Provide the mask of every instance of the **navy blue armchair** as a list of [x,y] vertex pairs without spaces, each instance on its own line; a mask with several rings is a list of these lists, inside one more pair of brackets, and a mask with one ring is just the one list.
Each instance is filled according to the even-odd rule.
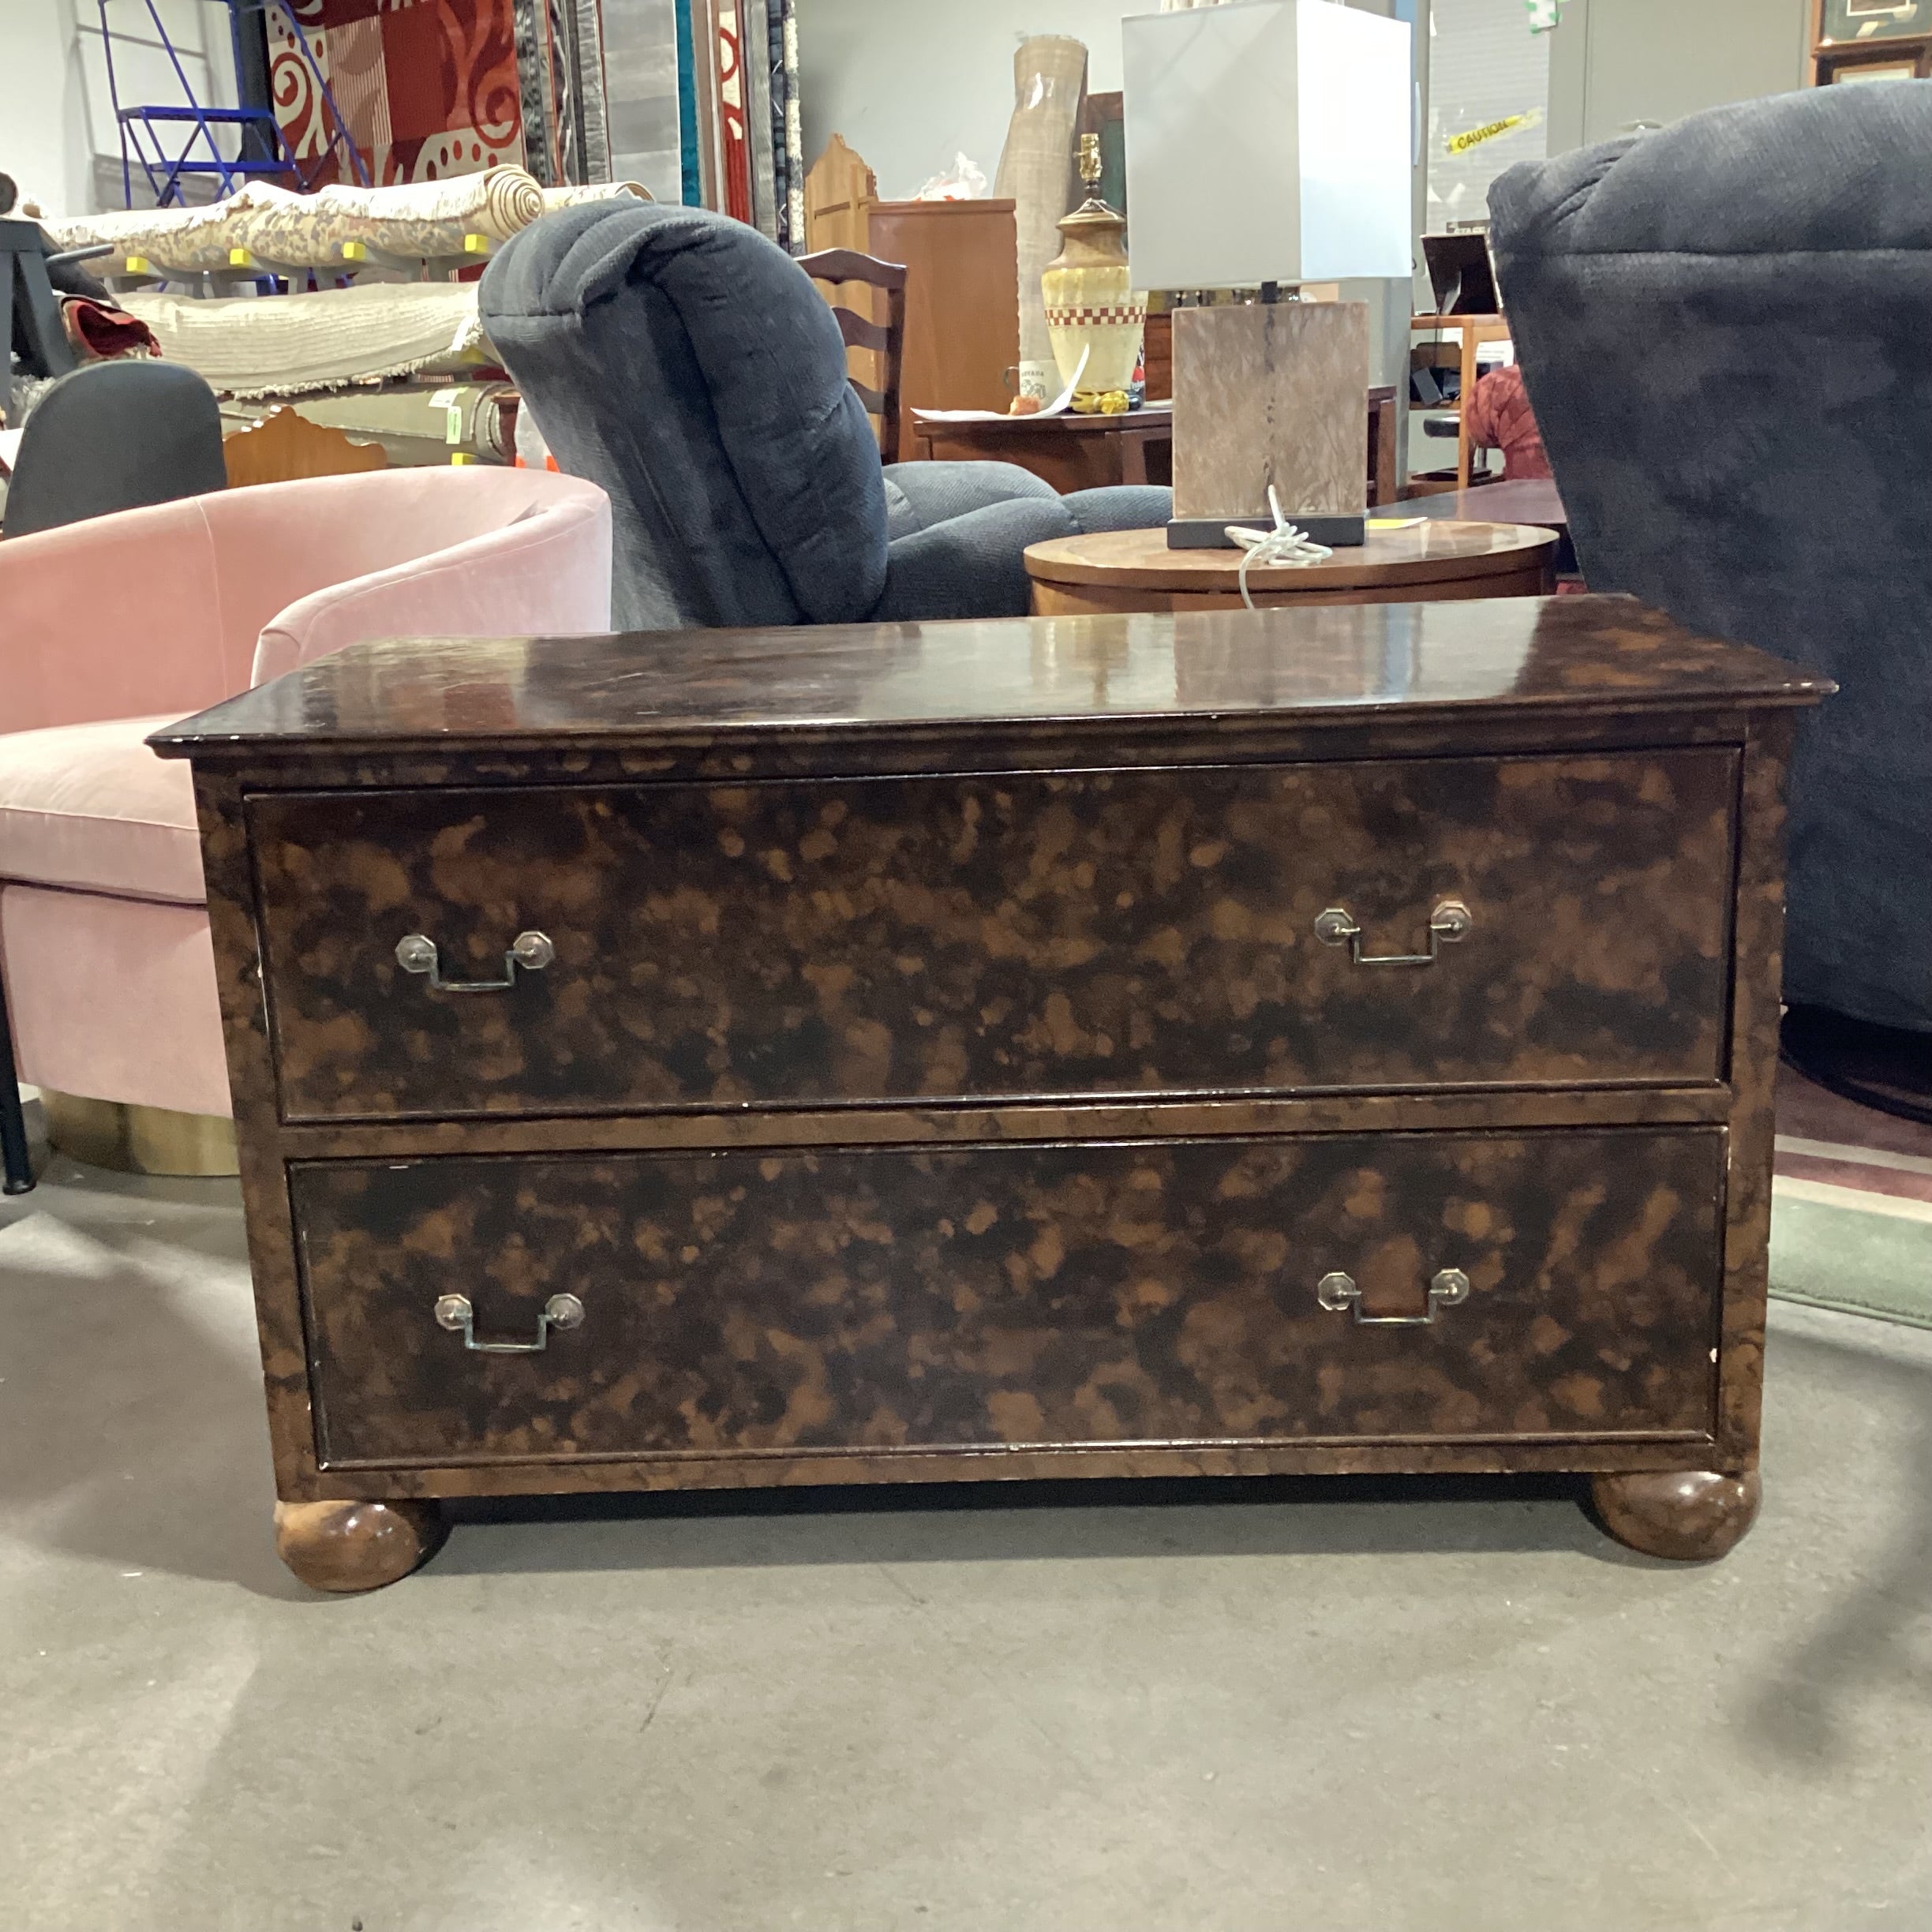
[[1023,616],[1030,599],[1021,555],[1028,545],[1056,537],[1164,523],[1172,512],[1169,491],[1136,486],[1060,495],[1029,473],[1003,463],[882,465],[871,427],[848,380],[845,347],[830,309],[799,267],[753,228],[702,210],[614,200],[548,215],[507,242],[485,271],[479,294],[482,324],[563,470],[602,485],[614,504],[616,622],[636,630]]
[[1841,688],[1802,724],[1791,783],[1786,1056],[1825,1084],[1893,1111],[1932,1118],[1932,522],[1926,487],[1932,429],[1932,84],[1824,88],[1707,112],[1659,131],[1510,170],[1491,189],[1492,245],[1518,357],[1590,588],[1632,593],[1698,631],[1754,645],[1827,672]]

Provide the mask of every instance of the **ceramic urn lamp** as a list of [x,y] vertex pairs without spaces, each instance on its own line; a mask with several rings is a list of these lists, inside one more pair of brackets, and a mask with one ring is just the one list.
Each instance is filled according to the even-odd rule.
[[1088,133],[1080,140],[1080,172],[1089,194],[1080,207],[1058,222],[1065,245],[1043,275],[1042,286],[1050,339],[1062,382],[1079,382],[1070,406],[1079,414],[1118,414],[1127,410],[1142,348],[1146,311],[1144,299],[1135,296],[1124,238],[1126,222],[1095,193],[1102,167],[1099,137]]

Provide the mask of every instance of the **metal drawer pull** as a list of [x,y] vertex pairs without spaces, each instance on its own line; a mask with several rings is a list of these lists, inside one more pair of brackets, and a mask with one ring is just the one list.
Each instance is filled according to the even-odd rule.
[[500,1354],[527,1354],[545,1350],[550,1329],[571,1330],[582,1324],[586,1312],[582,1301],[572,1294],[559,1294],[550,1297],[538,1316],[537,1339],[533,1342],[479,1341],[474,1332],[474,1310],[469,1297],[460,1294],[444,1295],[435,1302],[435,1319],[442,1328],[462,1333],[466,1350]]
[[533,972],[545,968],[556,957],[552,942],[541,932],[527,931],[519,935],[504,956],[505,977],[495,981],[447,981],[440,976],[438,948],[427,936],[417,933],[406,936],[395,947],[395,958],[405,972],[428,975],[432,987],[436,990],[459,994],[481,994],[509,990],[515,983],[518,968]]
[[1337,1271],[1324,1275],[1316,1286],[1317,1298],[1323,1307],[1334,1312],[1352,1308],[1357,1326],[1424,1326],[1433,1324],[1438,1308],[1457,1305],[1467,1299],[1470,1286],[1467,1275],[1458,1269],[1444,1269],[1435,1275],[1428,1290],[1428,1312],[1417,1316],[1368,1316],[1362,1312],[1360,1287],[1349,1275]]
[[1429,943],[1427,953],[1402,955],[1365,956],[1361,950],[1362,930],[1344,908],[1330,908],[1319,915],[1314,923],[1315,934],[1324,942],[1334,945],[1348,945],[1353,964],[1365,966],[1426,967],[1436,962],[1443,945],[1461,941],[1472,928],[1473,918],[1467,907],[1458,900],[1444,900],[1434,908],[1428,923]]

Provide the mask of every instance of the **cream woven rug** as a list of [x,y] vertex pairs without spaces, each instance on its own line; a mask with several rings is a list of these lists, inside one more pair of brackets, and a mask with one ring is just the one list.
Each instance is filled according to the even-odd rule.
[[194,369],[217,391],[239,399],[296,395],[335,388],[358,380],[470,368],[489,359],[478,319],[474,283],[395,283],[279,297],[204,299],[161,294],[131,294],[121,298],[125,307],[153,329],[165,358]]

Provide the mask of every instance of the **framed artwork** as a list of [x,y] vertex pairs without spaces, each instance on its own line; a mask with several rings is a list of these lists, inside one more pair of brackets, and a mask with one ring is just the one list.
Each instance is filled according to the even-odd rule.
[[1932,0],[1822,0],[1819,28],[1820,43],[1841,44],[1915,37],[1932,32]]
[[1915,58],[1900,60],[1838,63],[1828,67],[1823,77],[1826,84],[1915,80],[1919,77],[1919,63]]

